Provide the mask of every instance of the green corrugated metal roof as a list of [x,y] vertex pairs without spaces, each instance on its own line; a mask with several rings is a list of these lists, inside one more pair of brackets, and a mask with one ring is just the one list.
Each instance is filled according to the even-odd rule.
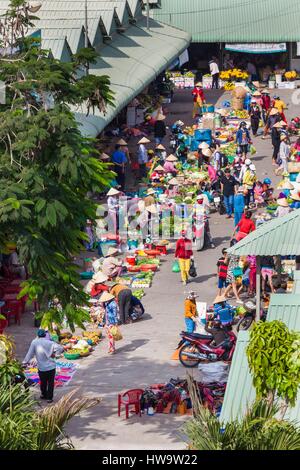
[[86,116],[85,110],[81,113],[76,112],[76,118],[82,125],[81,131],[85,134],[94,137],[99,134],[110,121],[136,96],[163,71],[188,47],[191,35],[166,25],[161,24],[151,19],[149,32],[146,28],[146,19],[142,18],[137,25],[130,27],[123,35],[118,35],[110,45],[104,46],[101,50],[101,55],[96,64],[91,64],[90,73],[97,75],[109,75],[111,82],[111,88],[115,93],[115,108],[109,107],[105,116],[96,111],[94,115]]
[[228,253],[241,256],[244,255],[271,256],[279,255],[283,256],[300,255],[300,245],[299,241],[300,227],[300,209],[298,209],[285,216],[277,218],[265,223],[238,243],[228,250]]
[[286,2],[278,0],[186,0],[161,0],[161,8],[152,10],[153,18],[192,33],[194,42],[231,42],[235,43],[250,42],[279,42],[300,41],[300,0],[290,0]]
[[293,289],[292,293],[295,294],[300,294],[300,271],[295,271],[294,274],[293,279],[294,277],[294,282]]
[[[250,371],[246,354],[246,349],[249,342],[249,332],[240,332],[239,335],[231,366],[225,396],[220,417],[220,421],[225,423],[245,415],[247,408],[254,400],[256,395],[255,390],[252,384],[252,377]],[[286,294],[274,294],[271,297],[267,321],[282,320],[290,330],[300,331],[300,295]],[[300,425],[300,390],[295,407],[289,408],[286,414],[286,419],[297,421]]]

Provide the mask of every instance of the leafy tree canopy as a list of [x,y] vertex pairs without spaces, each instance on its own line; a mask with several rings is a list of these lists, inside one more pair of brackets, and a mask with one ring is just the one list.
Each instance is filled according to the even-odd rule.
[[[82,231],[87,219],[96,219],[96,206],[87,196],[88,191],[100,191],[108,185],[113,176],[108,165],[99,161],[94,141],[82,136],[70,106],[86,105],[88,110],[97,108],[104,113],[108,104],[114,104],[108,76],[82,75],[82,69],[88,61],[95,61],[97,55],[93,49],[83,49],[73,57],[71,63],[63,63],[53,58],[49,52],[41,49],[36,39],[26,37],[27,27],[33,25],[34,17],[30,16],[25,1],[13,0],[4,19],[0,19],[0,47],[6,47],[6,54],[0,57],[0,79],[6,83],[6,103],[0,106],[0,252],[7,242],[15,241],[22,262],[27,265],[30,277],[25,283],[22,294],[28,295],[31,300],[38,299],[44,314],[44,323],[50,325],[52,321],[60,323],[65,316],[71,328],[82,325],[87,316],[82,308],[87,300],[79,280],[77,267],[72,258],[80,252],[85,235]],[[62,305],[62,311],[55,307],[48,309],[49,302],[55,299]],[[14,34],[10,36],[10,28],[13,28]],[[13,44],[7,40],[13,37]]]

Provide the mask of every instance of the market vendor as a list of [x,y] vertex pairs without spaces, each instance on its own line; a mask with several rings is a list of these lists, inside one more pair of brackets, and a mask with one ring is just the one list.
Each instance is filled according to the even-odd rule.
[[162,142],[164,138],[166,135],[166,127],[165,122],[164,122],[166,118],[167,117],[162,114],[159,114],[156,119],[154,127],[154,133],[155,141],[157,145],[162,144]]
[[178,191],[179,183],[177,179],[176,178],[172,178],[168,183],[168,187],[165,192],[165,195],[169,198],[173,198],[177,196],[178,195]]
[[264,134],[262,138],[265,139],[269,132],[269,130],[272,130],[273,126],[277,123],[281,121],[281,116],[277,108],[272,108],[269,113],[269,114],[266,125],[264,130]]
[[252,100],[251,101],[250,111],[249,113],[251,121],[251,127],[254,138],[255,136],[256,138],[261,118],[261,109],[257,102],[258,101],[254,99]]
[[122,190],[124,189],[125,185],[125,170],[127,162],[127,157],[124,149],[127,144],[124,140],[124,145],[122,146],[119,144],[116,145],[112,157],[112,163],[114,164],[113,171],[117,174],[116,178],[118,185],[120,185]]
[[96,297],[104,292],[109,290],[109,287],[104,283],[108,281],[108,276],[106,276],[103,272],[99,271],[93,276],[92,280],[94,284],[91,289],[90,293],[91,297]]
[[113,295],[116,300],[118,305],[119,311],[120,322],[123,324],[132,322],[131,321],[129,315],[130,310],[131,306],[132,292],[130,288],[126,285],[118,283],[119,284],[115,284],[110,290],[110,293]]
[[160,165],[156,167],[150,177],[151,181],[153,182],[160,183],[163,179],[165,175],[165,168]]
[[178,171],[175,167],[176,162],[178,162],[178,158],[172,154],[166,158],[166,159],[165,163],[163,167],[166,173],[169,173],[175,176],[177,175]]
[[116,257],[116,256],[119,252],[118,248],[110,247],[106,256],[104,259],[102,266],[102,270],[103,274],[107,276],[110,280],[120,275],[122,271],[122,266],[123,262],[117,258]]
[[116,327],[118,324],[118,309],[116,301],[114,295],[108,292],[104,292],[100,298],[100,302],[103,303],[105,310],[105,326],[106,332],[109,342],[109,354],[115,354],[115,342],[113,332],[113,327]]
[[282,217],[290,213],[291,209],[286,198],[281,198],[277,200],[277,203],[278,207],[275,212],[275,217]]
[[159,160],[159,161],[162,165],[165,161],[167,156],[167,153],[165,147],[161,144],[159,144],[155,149],[155,155]]
[[153,188],[149,188],[146,193],[147,195],[144,199],[144,206],[145,208],[151,206],[151,205],[155,205],[155,200],[154,195],[156,194]]
[[185,301],[185,312],[184,314],[185,318],[186,332],[189,333],[193,333],[195,329],[196,325],[196,321],[198,314],[197,312],[196,299],[198,297],[195,292],[192,291],[187,294]]
[[192,92],[192,93],[194,100],[194,104],[193,113],[192,117],[194,118],[197,116],[202,116],[202,107],[206,102],[203,90],[203,86],[201,82],[197,82]]
[[140,179],[146,178],[147,174],[147,164],[149,160],[149,156],[146,147],[146,145],[150,143],[150,140],[145,137],[141,138],[138,143],[138,148],[137,152],[138,156],[138,162],[140,170]]
[[287,179],[285,179],[283,183],[279,187],[282,192],[283,192],[285,197],[289,197],[292,190],[294,190],[294,185]]
[[252,94],[252,98],[251,101],[253,101],[257,104],[261,111],[263,103],[262,99],[262,95],[260,91],[256,90],[258,91],[256,91]]

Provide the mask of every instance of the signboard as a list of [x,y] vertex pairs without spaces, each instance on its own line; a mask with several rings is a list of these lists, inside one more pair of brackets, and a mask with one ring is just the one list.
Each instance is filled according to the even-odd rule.
[[287,47],[286,43],[246,43],[242,44],[225,44],[225,50],[237,52],[240,52],[252,54],[262,54],[279,53],[287,51]]

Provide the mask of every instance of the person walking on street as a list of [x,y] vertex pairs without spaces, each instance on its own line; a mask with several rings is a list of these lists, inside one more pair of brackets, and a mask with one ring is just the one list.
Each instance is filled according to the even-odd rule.
[[164,121],[166,118],[166,116],[159,114],[155,122],[154,129],[154,135],[156,144],[158,145],[162,144],[162,142],[164,138],[166,135],[166,126]]
[[219,67],[215,59],[214,59],[209,62],[210,72],[211,76],[212,74],[212,89],[214,88],[219,89],[219,76],[220,70],[219,72]]
[[186,296],[185,303],[185,316],[186,332],[190,334],[194,332],[196,325],[196,319],[198,315],[197,313],[196,300],[197,296],[195,292],[191,292]]
[[37,333],[37,337],[32,341],[28,351],[23,361],[24,365],[28,364],[35,356],[37,362],[38,374],[40,379],[41,399],[45,399],[49,403],[53,402],[54,385],[55,379],[56,367],[55,356],[64,352],[64,348],[58,344],[51,340],[47,339],[47,332],[43,329],[39,329]]
[[278,169],[274,172],[278,175],[281,174],[288,173],[288,163],[290,155],[290,147],[287,142],[287,138],[286,134],[281,134],[280,139],[281,141],[279,151],[279,157],[280,165]]
[[278,156],[280,148],[281,140],[280,132],[281,126],[280,122],[278,122],[273,125],[271,133],[273,149],[273,153],[272,160],[273,165],[275,165],[277,164]]
[[116,327],[118,324],[118,308],[115,299],[114,295],[108,292],[104,292],[99,300],[103,304],[105,311],[105,328],[106,332],[109,342],[109,354],[115,354],[115,341],[114,337],[112,333],[112,327]]
[[249,130],[247,129],[247,125],[245,121],[241,121],[239,128],[236,135],[236,143],[238,144],[240,153],[241,153],[243,161],[245,161],[247,157],[247,153],[249,152],[249,149],[251,142]]
[[218,270],[218,284],[219,294],[218,294],[220,297],[223,293],[223,289],[227,289],[227,282],[228,262],[227,249],[223,247],[222,253],[222,257],[218,260],[217,264]]
[[202,87],[202,83],[198,81],[195,86],[192,92],[192,94],[194,99],[193,116],[191,117],[195,118],[197,116],[202,116],[202,105],[206,102],[205,99],[204,93]]
[[184,229],[181,233],[181,238],[177,241],[175,254],[175,258],[178,259],[181,274],[182,282],[185,286],[188,281],[191,264],[191,259],[193,259],[192,242],[191,240],[187,238],[187,233]]
[[147,175],[147,164],[149,159],[147,150],[145,146],[146,144],[150,143],[150,140],[145,137],[143,137],[138,143],[138,162],[140,169],[140,179],[145,178]]
[[265,139],[269,132],[270,129],[271,131],[274,125],[275,124],[281,121],[281,116],[279,113],[278,109],[274,108],[273,108],[269,110],[269,115],[267,118],[267,122],[264,130],[264,134],[262,138],[263,139]]
[[118,144],[115,147],[115,151],[113,152],[112,159],[112,163],[114,164],[113,171],[117,174],[116,179],[118,184],[121,188],[121,190],[124,190],[125,184],[125,169],[127,162],[127,158],[124,149],[125,148]]
[[224,204],[226,209],[227,217],[227,218],[231,218],[234,210],[234,197],[236,190],[237,183],[236,179],[232,176],[229,168],[226,168],[221,178],[221,189],[224,199]]
[[245,204],[244,189],[242,186],[238,188],[237,192],[234,197],[234,225],[237,226],[241,219],[244,212]]
[[243,180],[243,184],[246,191],[247,189],[247,193],[245,197],[245,204],[248,208],[250,204],[250,202],[254,203],[254,187],[256,183],[257,179],[256,172],[256,168],[254,164],[251,164],[247,169],[244,175]]
[[110,292],[114,297],[117,302],[119,308],[119,312],[120,320],[122,324],[129,323],[130,321],[129,315],[131,304],[132,297],[132,293],[131,289],[127,286],[122,284],[115,284],[110,290]]
[[257,136],[258,128],[259,130],[259,125],[261,117],[261,112],[259,107],[255,100],[252,100],[251,103],[250,111],[251,125],[252,132],[255,138]]
[[263,90],[262,93],[262,115],[265,126],[267,122],[267,117],[271,107],[271,99],[270,94],[267,90]]

